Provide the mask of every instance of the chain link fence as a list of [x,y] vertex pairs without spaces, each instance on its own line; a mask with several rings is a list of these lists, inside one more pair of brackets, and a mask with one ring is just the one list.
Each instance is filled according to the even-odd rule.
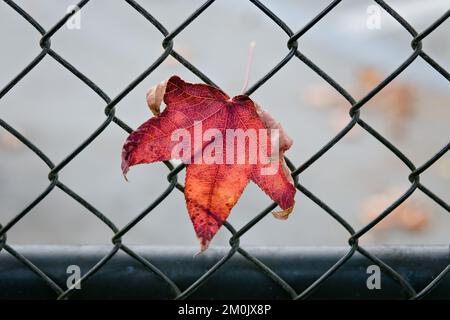
[[[161,33],[164,52],[160,57],[129,84],[116,97],[109,97],[103,90],[55,51],[51,47],[51,39],[78,10],[89,10],[83,9],[89,0],[80,1],[74,9],[63,17],[49,30],[45,30],[32,16],[12,0],[4,0],[13,10],[35,28],[42,36],[39,43],[42,50],[27,66],[0,91],[0,100],[34,68],[47,56],[51,57],[88,87],[105,102],[105,119],[89,137],[59,163],[55,163],[33,143],[12,126],[0,119],[0,125],[19,140],[39,157],[49,168],[49,184],[42,193],[9,221],[0,226],[0,250],[3,254],[8,253],[23,264],[44,281],[54,292],[58,299],[68,299],[79,284],[87,281],[96,274],[101,273],[103,266],[121,250],[141,264],[150,272],[156,275],[170,287],[173,299],[183,299],[188,298],[235,255],[240,255],[247,260],[278,285],[293,299],[303,299],[308,297],[334,274],[338,273],[354,254],[358,252],[380,267],[382,272],[400,285],[404,298],[416,299],[424,297],[432,291],[442,280],[450,269],[450,264],[431,280],[428,285],[418,290],[403,276],[388,264],[359,244],[358,240],[392,212],[415,192],[421,192],[449,213],[450,206],[420,181],[420,176],[450,149],[450,142],[424,163],[416,165],[392,143],[363,120],[364,105],[392,81],[417,59],[422,59],[449,82],[450,74],[426,53],[421,42],[450,17],[450,9],[423,31],[419,32],[385,2],[380,0],[374,1],[402,26],[411,36],[411,54],[399,67],[382,81],[360,100],[356,100],[338,83],[298,49],[298,42],[312,27],[327,16],[341,1],[333,1],[300,30],[295,32],[267,7],[257,0],[249,0],[288,36],[286,56],[263,77],[250,87],[245,94],[251,95],[282,68],[292,59],[298,59],[318,75],[348,101],[349,111],[348,124],[334,137],[305,162],[297,165],[286,159],[298,190],[316,204],[338,224],[348,232],[348,251],[330,268],[304,290],[299,293],[284,279],[262,261],[252,255],[240,246],[240,238],[276,207],[274,203],[257,214],[244,226],[238,230],[226,221],[224,225],[230,233],[229,250],[218,262],[188,287],[183,290],[150,261],[131,249],[122,241],[122,237],[132,229],[164,200],[172,192],[183,191],[183,185],[178,182],[178,174],[186,167],[182,165],[176,166],[170,162],[164,162],[169,171],[167,176],[168,184],[167,189],[149,204],[147,208],[125,226],[120,229],[105,215],[59,179],[58,174],[101,134],[109,125],[117,125],[128,133],[133,130],[115,115],[116,105],[150,74],[157,71],[160,64],[170,55],[206,83],[215,86],[214,82],[172,48],[177,36],[200,15],[207,13],[209,7],[215,0],[207,1],[171,32],[137,2],[132,0],[125,0],[137,13],[141,15]],[[409,177],[410,186],[399,198],[385,209],[372,221],[357,231],[332,208],[306,188],[298,181],[298,177],[342,139],[354,126],[359,126],[396,156],[410,171]],[[82,276],[78,283],[67,289],[53,280],[51,274],[47,274],[26,257],[9,245],[7,239],[7,233],[39,203],[51,193],[57,187],[88,210],[109,228],[113,235],[111,239],[113,247],[107,254]]]

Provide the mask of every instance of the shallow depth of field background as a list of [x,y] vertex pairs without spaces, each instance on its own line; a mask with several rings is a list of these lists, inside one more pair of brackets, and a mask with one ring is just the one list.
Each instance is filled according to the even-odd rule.
[[[256,46],[250,82],[254,83],[287,55],[287,35],[249,1],[216,1],[174,40],[174,48],[231,95],[238,93],[243,83],[249,43],[255,40]],[[81,30],[61,29],[52,39],[52,48],[102,88],[110,97],[114,97],[162,53],[162,35],[130,6],[123,1],[93,0],[81,10]],[[58,163],[95,130],[105,118],[103,101],[79,80],[48,56],[0,101],[0,117],[16,128]],[[411,36],[392,18],[382,11],[380,31],[366,28],[367,8],[373,1],[343,1],[299,41],[300,50],[358,99],[367,92],[371,79],[388,75],[411,54]],[[392,153],[358,126],[318,161],[299,176],[300,182],[358,229],[390,203],[387,199],[409,188],[408,169]],[[396,145],[417,165],[421,165],[448,142],[450,135],[450,94],[448,82],[419,57],[408,69],[362,110],[361,117]],[[120,228],[140,213],[167,187],[167,169],[161,162],[132,168],[126,183],[120,169],[121,148],[127,134],[115,124],[111,126],[59,174],[61,180],[106,215]],[[348,104],[318,76],[300,61],[295,58],[251,96],[280,121],[294,140],[294,147],[286,154],[298,167],[348,123]],[[9,244],[93,244],[110,243],[112,232],[87,210],[61,191],[55,190],[7,234]],[[242,245],[345,245],[349,234],[320,208],[302,194],[297,192],[295,209],[288,221],[279,221],[268,215],[241,239]],[[5,224],[46,188],[48,169],[41,160],[0,128],[0,223]],[[436,244],[449,242],[450,217],[444,210],[417,191],[394,215],[400,215],[360,239],[365,244]],[[128,244],[171,245],[198,245],[187,213],[183,195],[176,190],[123,238]],[[40,52],[38,32],[2,1],[0,11],[2,48],[0,62],[0,87],[4,86]],[[144,100],[148,88],[174,74],[194,83],[200,80],[170,57],[117,106],[117,116],[135,128],[151,116]],[[389,4],[421,32],[449,8],[449,0],[390,0]],[[296,32],[328,5],[330,1],[266,1],[265,4],[283,19]],[[204,1],[167,1],[141,0],[140,4],[172,31]],[[251,183],[230,215],[229,221],[238,229],[272,202],[266,195]],[[47,29],[58,21],[72,2],[64,0],[16,1]],[[424,50],[446,69],[450,70],[450,21],[448,20],[423,41]],[[448,153],[421,177],[421,181],[445,201],[450,202],[450,157]],[[230,233],[222,229],[212,243],[212,247],[227,244]],[[405,211],[415,215],[405,219]]]

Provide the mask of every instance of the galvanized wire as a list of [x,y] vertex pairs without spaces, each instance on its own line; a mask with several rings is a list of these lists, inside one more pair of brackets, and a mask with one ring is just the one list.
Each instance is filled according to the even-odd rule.
[[[137,261],[167,284],[174,299],[186,299],[200,287],[228,261],[236,254],[240,254],[286,292],[286,298],[303,299],[308,297],[334,274],[357,252],[363,255],[380,267],[383,272],[401,286],[401,294],[404,298],[415,299],[423,298],[434,289],[450,270],[450,264],[424,288],[415,288],[397,271],[362,247],[358,240],[392,212],[396,208],[418,190],[427,196],[449,213],[450,206],[420,181],[420,175],[427,170],[450,149],[450,142],[424,163],[417,166],[398,148],[361,118],[361,113],[365,104],[391,82],[419,57],[450,82],[450,76],[447,70],[441,66],[424,51],[422,41],[444,22],[450,15],[450,9],[446,12],[426,29],[419,33],[400,15],[383,0],[374,1],[401,25],[411,36],[411,53],[403,63],[360,100],[356,100],[340,85],[322,69],[299,50],[298,43],[304,35],[336,7],[342,0],[333,1],[299,31],[295,32],[266,6],[257,0],[249,0],[288,36],[286,56],[247,90],[245,94],[251,95],[293,58],[297,58],[317,74],[348,102],[349,110],[349,121],[336,136],[316,151],[314,155],[298,166],[286,159],[298,190],[316,204],[348,232],[349,251],[320,277],[301,292],[298,292],[273,270],[241,247],[239,239],[277,206],[275,202],[258,214],[240,229],[236,231],[227,221],[224,225],[231,234],[229,241],[230,249],[226,255],[186,289],[182,290],[161,270],[124,244],[122,238],[163,201],[172,192],[176,189],[183,191],[183,185],[178,182],[178,174],[186,167],[182,165],[175,167],[170,161],[164,162],[170,171],[167,177],[168,185],[165,191],[160,195],[144,210],[124,227],[120,229],[104,214],[62,182],[58,174],[109,126],[114,123],[129,133],[133,130],[115,115],[116,105],[150,74],[156,71],[158,67],[169,55],[173,57],[204,82],[217,87],[214,82],[181,55],[173,49],[176,37],[200,15],[205,13],[214,0],[208,0],[180,24],[174,31],[170,32],[153,16],[135,0],[125,0],[136,12],[141,15],[162,34],[162,45],[165,51],[156,60],[116,96],[111,98],[97,85],[55,51],[51,48],[51,39],[78,10],[83,10],[90,0],[79,1],[76,9],[66,14],[50,29],[46,30],[28,13],[12,0],[3,1],[37,30],[42,36],[39,43],[42,50],[27,66],[0,91],[0,100],[48,55],[60,64],[87,86],[104,101],[105,120],[77,147],[60,162],[56,164],[34,144],[13,127],[0,118],[0,125],[38,156],[49,168],[49,185],[20,212],[4,225],[0,225],[0,251],[9,253],[38,276],[55,292],[55,297],[59,299],[68,299],[78,283],[67,289],[18,252],[7,243],[7,233],[37,205],[56,188],[64,192],[94,215],[112,231],[112,245],[108,254],[82,276],[79,282],[84,283],[97,273],[101,272],[102,268],[118,251],[122,251]],[[408,178],[410,185],[399,198],[382,211],[375,219],[359,230],[355,230],[342,216],[298,182],[298,177],[342,139],[356,124],[376,139],[400,160],[410,171]]]

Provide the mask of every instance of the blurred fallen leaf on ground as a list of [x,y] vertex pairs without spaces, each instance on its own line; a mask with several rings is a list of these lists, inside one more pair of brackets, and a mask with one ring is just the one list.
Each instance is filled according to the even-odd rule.
[[434,168],[438,176],[444,179],[449,180],[450,180],[450,157],[446,157],[442,158],[433,165],[432,168]]
[[[414,87],[410,84],[403,82],[394,80],[385,87],[370,100],[364,108],[367,110],[373,110],[379,112],[385,117],[391,131],[397,135],[401,135],[404,130],[404,125],[407,121],[414,113],[414,101],[416,97]],[[343,98],[340,94],[328,86],[322,85],[313,85],[306,89],[304,97],[309,104],[316,107],[325,108],[336,107],[343,110],[347,118],[347,121],[342,121],[342,116],[333,115],[330,121],[330,125],[337,131],[341,130],[348,122],[350,118],[347,113],[350,108],[349,102]],[[365,96],[379,84],[385,77],[381,72],[373,68],[365,67],[359,70],[355,76],[355,82],[346,89],[358,100]]]
[[[430,212],[422,205],[413,199],[408,199],[404,202],[376,225],[373,230],[378,231],[390,229],[401,229],[414,232],[419,232],[425,229],[429,224],[431,217]],[[401,196],[402,192],[400,189],[394,188],[396,189],[391,189],[384,193],[374,195],[366,199],[362,204],[362,221],[367,224],[377,217],[387,208]]]
[[15,151],[21,150],[23,148],[23,144],[15,137],[11,134],[7,132],[2,132],[4,133],[0,133],[0,150],[4,150]]
[[[184,45],[181,45],[178,43],[175,49],[177,53],[187,60],[191,60],[192,58],[192,53],[188,46]],[[181,64],[172,56],[170,55],[164,60],[163,65],[165,65],[171,67],[179,66]]]

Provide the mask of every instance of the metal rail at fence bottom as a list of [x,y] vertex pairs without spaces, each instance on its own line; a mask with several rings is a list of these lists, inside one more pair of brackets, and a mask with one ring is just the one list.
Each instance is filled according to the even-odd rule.
[[[166,282],[126,253],[120,251],[71,295],[69,299],[174,299],[174,292]],[[301,293],[319,278],[349,251],[349,247],[250,247],[245,250],[264,263],[293,288],[297,293]],[[278,284],[265,274],[251,262],[237,253],[200,286],[188,299],[291,299],[290,295]],[[377,279],[377,269],[372,261],[356,252],[348,261],[310,295],[309,299],[405,299],[405,293],[400,284],[382,271]],[[370,246],[364,248],[394,269],[419,292],[450,264],[450,248],[446,246]],[[83,275],[111,250],[112,246],[31,246],[12,246],[15,250],[22,254],[65,290],[77,267]],[[215,248],[213,246],[200,256],[193,257],[198,248],[186,247],[166,247],[130,246],[131,249],[149,261],[173,281],[182,291],[190,286],[230,250],[225,247]],[[0,253],[0,299],[54,299],[58,296],[46,282],[3,249]],[[436,299],[450,299],[450,275],[446,275],[426,297]]]

